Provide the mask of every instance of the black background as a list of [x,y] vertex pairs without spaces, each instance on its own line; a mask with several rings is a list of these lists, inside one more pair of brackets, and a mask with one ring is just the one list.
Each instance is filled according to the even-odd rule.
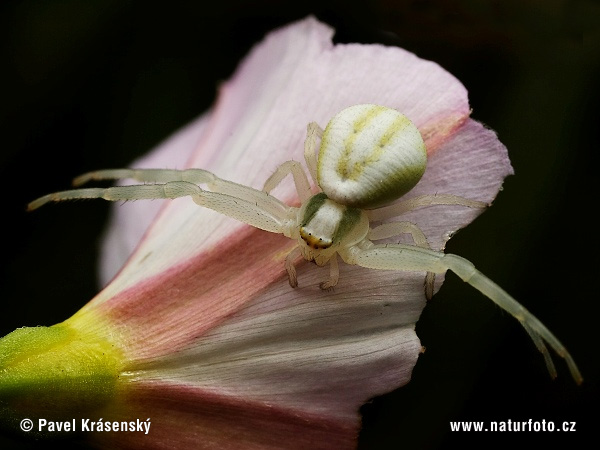
[[[598,225],[592,214],[597,209],[595,168],[590,159],[598,148],[598,139],[591,137],[598,120],[593,107],[598,98],[598,52],[591,46],[598,8],[589,4],[555,0],[537,1],[376,1],[360,6],[347,1],[287,2],[261,1],[176,2],[70,1],[3,1],[0,7],[2,77],[0,170],[3,190],[0,336],[21,326],[52,325],[72,315],[97,292],[96,263],[98,243],[110,206],[98,201],[57,205],[29,214],[24,211],[28,201],[49,192],[66,188],[74,175],[98,168],[124,166],[211,106],[219,81],[227,79],[250,47],[272,29],[311,14],[337,28],[336,42],[375,42],[404,47],[421,57],[435,61],[459,78],[469,91],[474,118],[496,130],[509,151],[516,175],[507,179],[494,207],[451,240],[446,250],[468,258],[533,312],[567,345],[587,380],[577,388],[560,358],[555,358],[560,378],[551,382],[541,357],[517,322],[452,275],[424,312],[416,329],[427,350],[417,363],[410,385],[363,406],[364,428],[359,441],[361,448],[444,448],[473,441],[489,448],[525,442],[574,444],[595,425],[586,409],[597,411],[598,327],[596,282]],[[577,433],[449,433],[449,421],[530,420],[577,421]],[[0,437],[1,448],[40,448],[45,445]]]

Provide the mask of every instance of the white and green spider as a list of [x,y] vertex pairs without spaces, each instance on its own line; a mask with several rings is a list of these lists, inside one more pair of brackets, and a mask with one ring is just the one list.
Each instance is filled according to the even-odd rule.
[[[418,129],[407,117],[390,108],[374,105],[354,105],[336,114],[323,131],[315,122],[308,125],[304,154],[311,178],[322,192],[314,194],[306,174],[298,162],[286,161],[267,180],[262,191],[222,179],[203,169],[172,170],[152,169],[114,169],[91,172],[75,178],[76,187],[91,180],[130,178],[148,184],[102,188],[77,189],[49,194],[30,203],[27,208],[32,211],[48,202],[78,199],[101,198],[112,201],[151,199],[171,199],[188,196],[196,203],[260,229],[281,234],[299,243],[286,257],[285,264],[291,287],[297,287],[296,271],[293,262],[299,255],[321,267],[329,264],[329,278],[320,284],[321,289],[333,288],[339,281],[338,254],[345,263],[375,269],[427,272],[425,283],[426,297],[432,297],[435,274],[451,270],[513,316],[520,322],[544,356],[550,375],[555,378],[556,371],[545,344],[549,344],[566,362],[576,383],[581,383],[582,377],[572,357],[558,339],[535,317],[506,292],[476,269],[472,263],[462,257],[432,250],[424,234],[417,225],[404,221],[390,222],[371,227],[370,222],[381,222],[417,208],[434,204],[484,208],[485,203],[447,194],[426,195],[388,205],[410,191],[422,177],[426,167],[427,157],[424,141]],[[290,173],[293,177],[301,203],[300,207],[289,206],[269,194]],[[411,235],[415,245],[399,244],[378,244],[373,242],[406,233]],[[315,153],[317,138],[321,138],[318,159]],[[210,190],[201,189],[198,184],[205,184]]]

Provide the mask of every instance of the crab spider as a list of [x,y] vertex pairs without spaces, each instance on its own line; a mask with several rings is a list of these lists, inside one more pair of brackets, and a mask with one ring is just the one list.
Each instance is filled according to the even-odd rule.
[[[288,161],[280,165],[267,180],[262,191],[219,178],[210,172],[200,169],[174,170],[150,169],[123,169],[103,170],[85,174],[73,180],[76,186],[95,180],[128,178],[148,184],[102,188],[77,189],[49,194],[31,202],[27,208],[32,211],[48,202],[78,199],[102,198],[111,201],[150,199],[171,199],[188,196],[196,203],[260,229],[285,235],[299,243],[286,257],[285,266],[291,287],[298,286],[293,260],[300,255],[320,266],[329,265],[329,278],[319,286],[323,289],[333,288],[339,281],[338,254],[345,263],[375,269],[426,272],[425,291],[429,299],[433,293],[434,275],[450,270],[516,318],[526,330],[543,356],[551,376],[556,378],[556,370],[546,347],[546,343],[565,359],[574,380],[581,384],[582,377],[572,357],[558,339],[533,315],[501,288],[476,269],[472,263],[461,257],[431,249],[424,234],[417,225],[407,222],[390,222],[371,227],[371,222],[381,222],[411,210],[430,205],[458,205],[474,208],[484,208],[488,204],[447,194],[422,196],[388,205],[412,189],[423,175],[426,165],[426,150],[421,134],[407,117],[390,108],[374,105],[354,105],[336,114],[323,131],[315,122],[308,125],[304,154],[310,177],[321,192],[314,194],[306,173],[298,162]],[[298,208],[287,205],[268,193],[291,174],[301,202]],[[414,245],[373,243],[400,234],[411,234]],[[317,158],[316,143],[320,137],[321,142]],[[199,184],[207,185],[208,190],[200,188]]]

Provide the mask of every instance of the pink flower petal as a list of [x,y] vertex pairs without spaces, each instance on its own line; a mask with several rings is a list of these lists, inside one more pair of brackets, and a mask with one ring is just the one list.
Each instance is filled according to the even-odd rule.
[[[107,334],[122,345],[128,364],[121,379],[148,396],[150,404],[170,403],[164,392],[172,392],[176,399],[190,398],[172,406],[181,425],[203,435],[212,427],[225,427],[256,412],[256,424],[274,424],[258,431],[240,424],[256,447],[270,446],[268,434],[281,428],[278,439],[305,433],[310,441],[328,426],[340,447],[353,443],[360,426],[359,407],[369,399],[407,383],[421,348],[413,328],[425,304],[422,274],[371,270],[341,264],[340,283],[334,291],[321,291],[317,284],[327,277],[326,270],[305,263],[298,266],[300,288],[290,289],[282,261],[295,243],[281,236],[260,231],[196,205],[188,198],[161,203],[160,213],[145,201],[117,208],[103,256],[104,270],[110,277],[126,253],[134,251],[112,282],[74,318],[100,312],[112,320],[114,327],[86,331]],[[179,167],[183,156],[189,157],[186,167],[199,167],[236,182],[259,188],[280,163],[290,159],[302,160],[306,124],[315,120],[324,127],[330,117],[348,105],[363,103],[383,104],[403,112],[425,132],[431,159],[424,178],[409,195],[451,193],[491,203],[510,168],[506,152],[493,133],[467,118],[469,109],[465,87],[441,68],[401,49],[372,45],[331,45],[332,30],[310,18],[274,32],[253,50],[223,89],[212,114],[201,118],[138,164],[145,167]],[[420,224],[435,248],[442,248],[450,233],[470,222],[481,210],[438,206],[411,212],[402,218]],[[288,203],[297,197],[292,182],[287,181],[274,194]],[[233,435],[213,441],[223,448],[240,445]],[[174,435],[165,437],[165,445],[184,445]],[[251,411],[238,411],[239,404]]]
[[[501,187],[505,177],[513,173],[505,146],[497,139],[496,134],[479,123],[469,119],[442,144],[440,148],[428,157],[428,167],[422,179],[402,200],[428,194],[453,194],[466,198],[491,203]],[[429,244],[436,249],[442,249],[452,233],[465,226],[475,219],[484,210],[454,206],[438,206],[411,211],[403,215],[402,219],[418,224],[428,238]]]
[[103,448],[119,449],[138,448],[152,448],[237,449],[251,450],[256,449],[350,449],[356,447],[357,431],[354,423],[339,421],[293,412],[263,403],[249,401],[235,397],[220,397],[208,392],[185,386],[162,383],[140,383],[128,391],[121,404],[111,406],[111,420],[130,420],[137,417],[145,418],[149,415],[150,430],[146,436],[143,432],[129,433],[90,433],[89,438]]

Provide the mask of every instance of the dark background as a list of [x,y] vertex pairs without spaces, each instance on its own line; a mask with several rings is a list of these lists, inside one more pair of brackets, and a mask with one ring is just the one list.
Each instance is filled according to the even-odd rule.
[[[427,350],[415,368],[410,385],[363,406],[364,428],[360,438],[360,448],[447,448],[472,441],[488,448],[526,442],[575,445],[586,432],[595,431],[588,408],[597,412],[598,351],[597,262],[596,175],[592,175],[591,148],[597,153],[597,115],[599,54],[591,44],[597,38],[598,6],[559,0],[529,1],[375,1],[359,6],[346,1],[295,2],[226,0],[177,6],[172,2],[70,1],[3,1],[0,7],[2,78],[0,167],[3,193],[0,336],[21,326],[52,325],[72,315],[96,293],[96,260],[99,240],[110,205],[99,202],[58,205],[29,214],[24,209],[28,201],[46,193],[66,188],[73,176],[93,169],[124,166],[209,107],[215,98],[217,83],[228,78],[250,47],[273,28],[312,14],[337,28],[336,42],[382,43],[406,48],[423,58],[436,61],[462,81],[468,89],[474,117],[496,130],[509,151],[516,175],[509,178],[493,207],[449,243],[447,251],[467,257],[535,314],[569,347],[587,381],[580,387],[575,386],[562,360],[555,358],[560,378],[551,382],[540,355],[517,322],[452,275],[425,310],[416,330]],[[449,421],[530,420],[577,421],[577,433],[449,433]],[[45,445],[0,438],[0,448],[41,448]]]

